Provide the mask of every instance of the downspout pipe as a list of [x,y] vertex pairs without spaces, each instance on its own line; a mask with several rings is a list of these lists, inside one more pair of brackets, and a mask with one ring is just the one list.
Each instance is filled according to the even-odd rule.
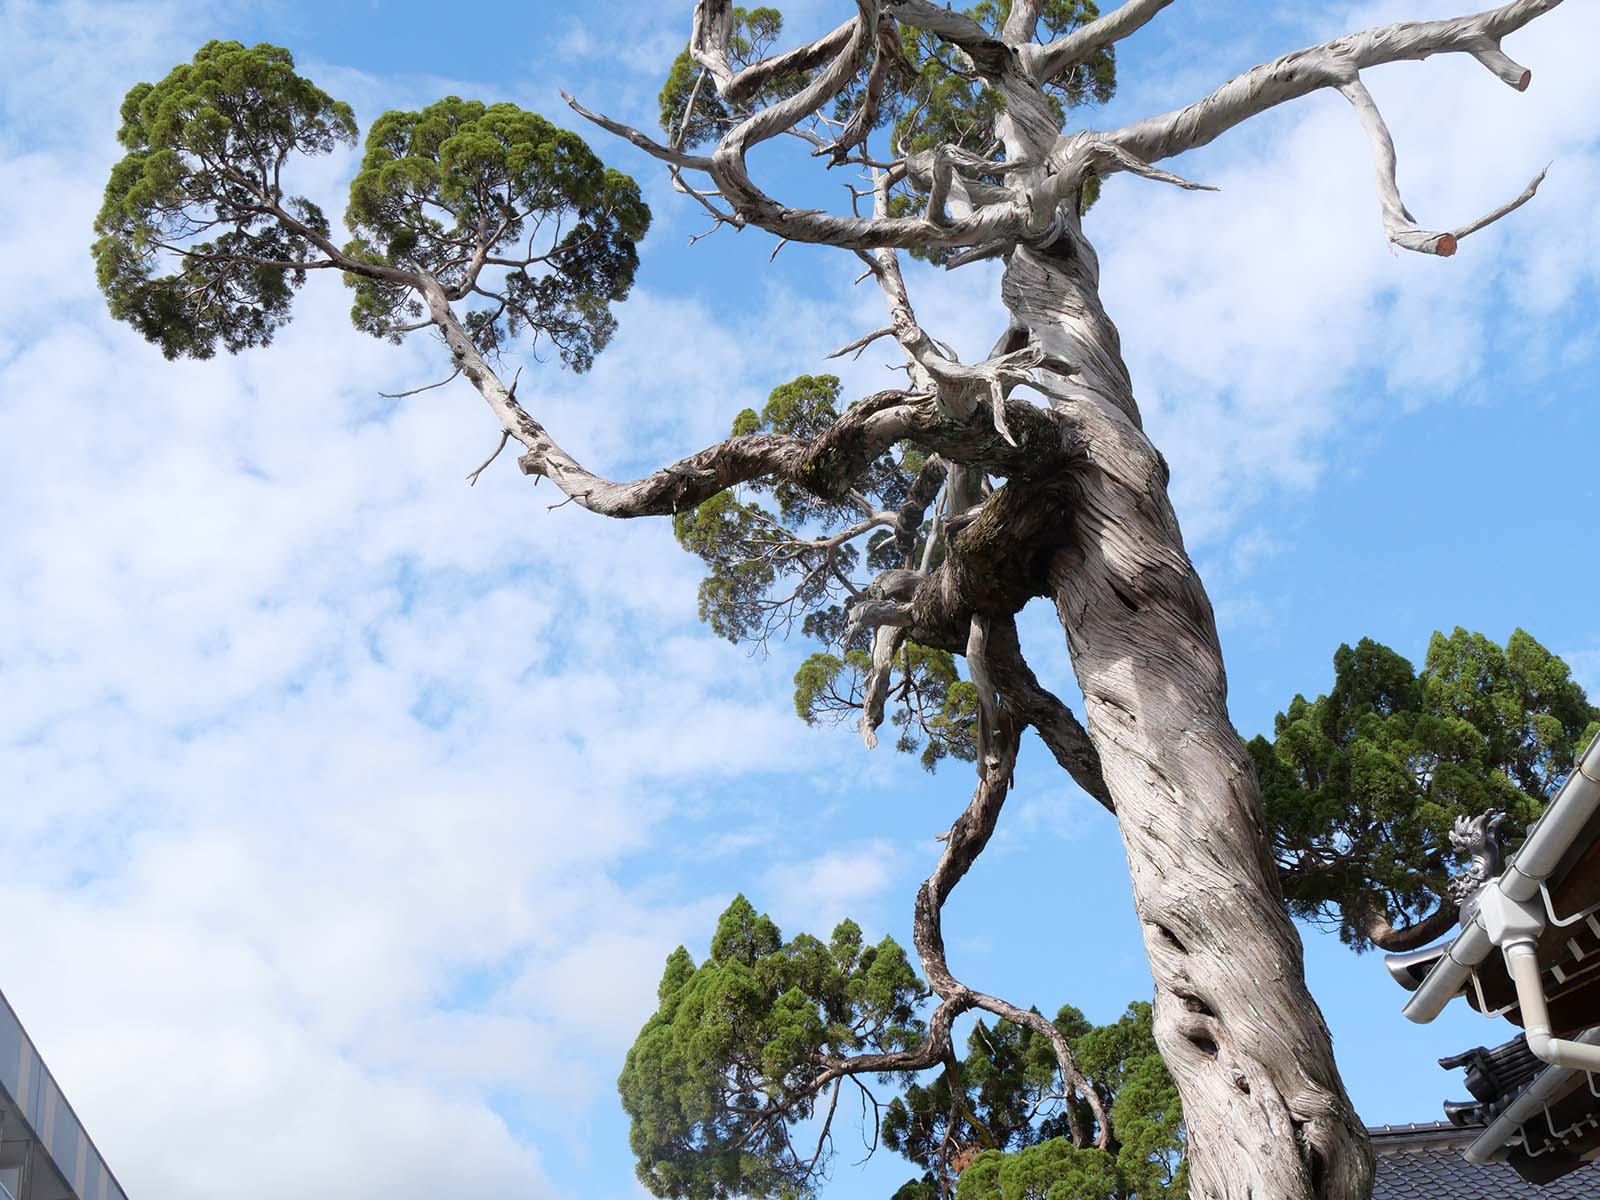
[[[1600,736],[1595,737],[1579,757],[1574,768],[1501,877],[1484,886],[1479,907],[1403,1008],[1404,1016],[1416,1023],[1432,1022],[1465,985],[1474,969],[1500,941],[1492,936],[1485,920],[1485,909],[1495,907],[1495,896],[1520,908],[1539,898],[1540,885],[1555,869],[1564,853],[1600,807]],[[1541,906],[1538,931],[1544,926]]]
[[1485,959],[1493,947],[1479,915],[1475,913],[1463,931],[1450,945],[1407,1002],[1402,1011],[1405,1017],[1416,1023],[1428,1023],[1436,1018],[1448,1002],[1461,992],[1475,967]]
[[1592,1072],[1600,1071],[1600,1047],[1553,1037],[1536,949],[1532,941],[1517,941],[1501,947],[1507,967],[1515,984],[1529,1050],[1538,1058],[1553,1065]]
[[[1573,1074],[1571,1069],[1552,1067],[1542,1072],[1495,1119],[1462,1154],[1467,1161],[1480,1164],[1490,1162],[1527,1121],[1538,1114],[1560,1093],[1568,1086]],[[1600,1049],[1600,1029],[1592,1029],[1579,1036],[1575,1042],[1589,1049]]]

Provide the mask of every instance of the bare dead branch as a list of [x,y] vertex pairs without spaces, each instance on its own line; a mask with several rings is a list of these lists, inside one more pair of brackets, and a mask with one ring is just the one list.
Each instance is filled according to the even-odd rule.
[[710,171],[711,160],[704,156],[690,154],[658,142],[636,129],[587,109],[568,93],[561,90],[561,97],[575,112],[610,132],[627,140],[651,156],[682,169]]
[[1020,51],[1026,70],[1040,81],[1049,81],[1104,48],[1135,33],[1172,2],[1172,0],[1128,0],[1115,10],[1043,46],[1022,46]]
[[1001,32],[1002,39],[1010,45],[1018,46],[1030,43],[1035,36],[1038,24],[1044,8],[1044,0],[1014,0]]
[[1283,103],[1325,88],[1337,89],[1352,81],[1360,70],[1388,63],[1423,59],[1439,53],[1470,53],[1509,85],[1523,91],[1532,75],[1499,52],[1501,39],[1561,4],[1561,0],[1517,0],[1479,14],[1439,21],[1402,23],[1376,27],[1286,55],[1245,72],[1194,104],[1105,134],[1147,164],[1205,145],[1247,119]]
[[853,358],[859,358],[861,353],[874,342],[884,337],[893,335],[895,331],[894,326],[887,326],[878,329],[839,348],[825,356],[829,359],[838,358],[851,353]]
[[1460,238],[1489,224],[1526,203],[1536,192],[1548,169],[1542,170],[1517,198],[1456,232],[1433,232],[1420,228],[1402,200],[1397,183],[1395,146],[1382,114],[1359,76],[1339,89],[1355,109],[1372,146],[1383,222],[1388,240],[1400,248],[1447,257],[1456,252]]
[[1452,231],[1450,235],[1458,241],[1496,221],[1531,200],[1546,177],[1549,170],[1548,163],[1530,182],[1518,196],[1487,214]]
[[[449,376],[442,380],[416,388],[396,393],[379,392],[380,397],[394,399],[400,399],[445,386],[459,376],[461,372],[458,366]],[[423,324],[432,324],[431,320]]]
[[501,437],[494,451],[475,469],[466,478],[470,486],[475,486],[478,478],[498,456],[504,448],[511,435],[509,429],[502,429]]
[[1007,46],[980,23],[962,13],[926,0],[885,0],[882,6],[884,13],[904,23],[925,29],[960,49],[980,72],[993,72],[1009,53]]
[[991,757],[994,753],[995,732],[998,716],[998,699],[989,675],[988,658],[988,639],[989,619],[981,613],[973,613],[966,648],[966,659],[969,677],[977,694],[978,711],[977,732],[977,760],[980,776],[998,766],[998,757]]
[[[871,661],[863,696],[863,712],[857,724],[867,750],[874,749],[878,742],[876,730],[882,724],[894,657],[907,638],[904,626],[880,624],[874,633]],[[862,610],[867,605],[857,604],[855,610]]]
[[725,0],[696,0],[689,48],[693,58],[710,73],[720,95],[730,103],[740,104],[767,82],[789,75],[811,70],[839,52],[848,41],[855,25],[854,21],[847,21],[815,41],[778,55],[769,56],[736,72],[727,52],[733,31],[733,7]]
[[895,23],[888,19],[880,19],[876,32],[877,51],[870,69],[863,98],[836,141],[815,151],[816,155],[829,154],[834,165],[845,163],[854,148],[864,143],[877,121],[882,92],[890,71],[899,63],[900,45]]

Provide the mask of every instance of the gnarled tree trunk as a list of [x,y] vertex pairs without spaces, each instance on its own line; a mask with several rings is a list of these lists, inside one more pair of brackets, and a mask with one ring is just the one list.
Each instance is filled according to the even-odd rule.
[[1117,813],[1156,991],[1155,1037],[1181,1093],[1189,1132],[1193,1195],[1209,1200],[1296,1197],[1357,1200],[1368,1195],[1373,1164],[1365,1134],[1339,1078],[1326,1025],[1304,982],[1301,944],[1283,906],[1264,835],[1262,804],[1251,761],[1227,714],[1225,677],[1211,605],[1187,555],[1167,492],[1167,465],[1143,431],[1114,327],[1099,304],[1094,253],[1076,227],[1045,251],[1018,249],[1008,263],[1002,294],[1013,315],[1054,356],[1079,368],[1056,383],[1056,405],[1080,432],[1082,459],[1074,468],[1065,542],[1051,563],[1049,583],[1085,699],[1088,730]]

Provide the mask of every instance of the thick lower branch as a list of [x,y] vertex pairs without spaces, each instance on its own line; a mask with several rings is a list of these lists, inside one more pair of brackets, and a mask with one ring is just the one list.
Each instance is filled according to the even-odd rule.
[[1421,948],[1455,929],[1459,916],[1459,910],[1453,901],[1444,898],[1437,909],[1427,916],[1406,925],[1397,927],[1385,913],[1375,913],[1367,919],[1365,933],[1373,945],[1390,952],[1402,952]]

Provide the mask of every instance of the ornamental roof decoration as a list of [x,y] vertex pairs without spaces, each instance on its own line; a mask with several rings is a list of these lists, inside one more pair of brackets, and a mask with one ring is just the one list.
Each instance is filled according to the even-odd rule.
[[1440,1062],[1446,1068],[1465,1068],[1470,1101],[1445,1105],[1451,1123],[1475,1133],[1461,1154],[1470,1163],[1507,1162],[1526,1180],[1542,1183],[1561,1177],[1600,1154],[1600,737],[1587,747],[1549,806],[1502,868],[1497,835],[1505,816],[1496,813],[1457,821],[1451,844],[1472,861],[1451,888],[1461,911],[1461,932],[1447,943],[1385,959],[1392,976],[1413,994],[1403,1010],[1410,1020],[1429,1023],[1457,996],[1485,1016],[1505,1018],[1525,1033],[1493,1049],[1479,1047]]

